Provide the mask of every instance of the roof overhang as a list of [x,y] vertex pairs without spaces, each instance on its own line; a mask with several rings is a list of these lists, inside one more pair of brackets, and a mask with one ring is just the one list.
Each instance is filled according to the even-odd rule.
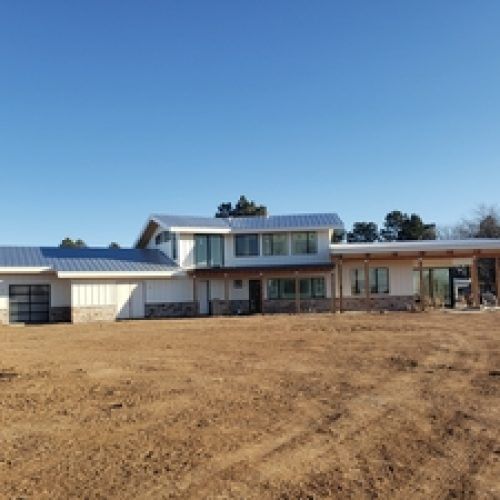
[[0,275],[7,274],[56,274],[56,271],[50,267],[0,267]]
[[424,257],[431,258],[470,258],[474,257],[487,258],[493,258],[500,257],[500,239],[470,239],[468,240],[453,240],[449,241],[443,240],[394,242],[360,243],[334,244],[330,245],[330,252],[332,259],[346,258],[351,259],[373,258],[380,259],[412,259]]
[[199,278],[207,277],[218,278],[241,276],[256,276],[254,277],[288,274],[302,274],[318,272],[331,272],[334,268],[333,263],[326,263],[322,264],[287,265],[263,266],[254,266],[248,267],[244,266],[232,267],[210,268],[202,268],[192,269],[188,271],[188,275]]

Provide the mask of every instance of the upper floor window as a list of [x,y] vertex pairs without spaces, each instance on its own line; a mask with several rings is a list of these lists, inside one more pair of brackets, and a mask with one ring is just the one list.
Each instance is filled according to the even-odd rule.
[[197,234],[195,237],[195,264],[198,266],[215,267],[219,267],[223,266],[223,237],[220,235],[215,235]]
[[244,257],[259,256],[259,239],[258,234],[240,234],[235,236],[235,257]]
[[317,238],[317,232],[296,232],[292,234],[292,254],[312,254],[317,253],[318,249]]
[[288,235],[285,233],[271,233],[269,234],[262,234],[262,247],[263,255],[267,256],[278,255],[288,255]]
[[155,243],[158,245],[162,243],[169,242],[171,239],[172,233],[171,233],[168,231],[163,231],[159,233],[158,234],[155,239]]
[[[370,272],[369,278],[370,284],[370,293],[375,294],[389,294],[389,269],[384,267],[385,268],[370,268],[369,272]],[[364,269],[351,269],[351,294],[356,295],[365,294],[365,274]]]

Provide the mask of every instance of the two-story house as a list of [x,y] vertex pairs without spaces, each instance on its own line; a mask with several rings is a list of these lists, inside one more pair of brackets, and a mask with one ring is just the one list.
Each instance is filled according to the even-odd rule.
[[337,214],[323,213],[263,217],[213,218],[155,215],[150,217],[137,242],[135,247],[159,250],[176,263],[186,273],[185,277],[163,282],[148,282],[146,286],[145,316],[150,317],[192,314],[194,310],[199,314],[240,314],[263,312],[327,311],[332,310],[332,273],[333,265],[330,258],[330,247],[333,231],[343,230],[343,225]]

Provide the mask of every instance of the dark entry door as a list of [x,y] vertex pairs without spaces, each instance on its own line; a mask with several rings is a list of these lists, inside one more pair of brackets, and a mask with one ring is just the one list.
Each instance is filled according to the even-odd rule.
[[249,309],[250,313],[262,313],[262,301],[261,303],[262,295],[262,289],[260,280],[249,280]]
[[50,285],[10,285],[9,290],[9,314],[11,323],[45,323],[49,322],[50,292]]

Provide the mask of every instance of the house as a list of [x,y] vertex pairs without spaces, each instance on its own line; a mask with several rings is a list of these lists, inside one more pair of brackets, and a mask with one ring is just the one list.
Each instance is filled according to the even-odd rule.
[[[479,258],[493,258],[500,277],[500,240],[431,241],[357,244],[332,243],[334,231],[342,230],[344,225],[336,213],[320,213],[261,217],[219,218],[159,215],[149,216],[132,249],[24,247],[0,247],[0,323],[32,323],[66,321],[80,322],[138,318],[187,317],[191,316],[262,313],[322,312],[352,310],[403,310],[430,305],[455,306],[460,285],[478,306],[480,298],[477,263]],[[497,295],[500,295],[500,280],[496,279]]]

